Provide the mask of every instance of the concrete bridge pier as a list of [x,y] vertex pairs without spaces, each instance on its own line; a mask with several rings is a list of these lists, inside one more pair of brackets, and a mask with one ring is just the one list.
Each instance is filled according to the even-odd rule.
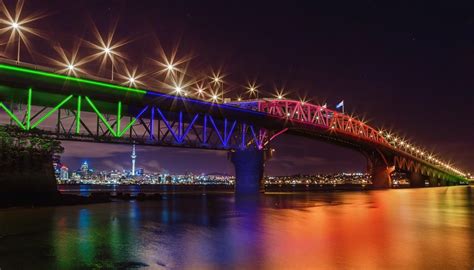
[[429,186],[432,187],[436,187],[440,186],[440,181],[439,179],[435,177],[431,177],[430,179],[429,177]]
[[378,189],[387,189],[392,187],[392,182],[391,175],[392,171],[393,173],[394,167],[387,166],[385,165],[379,164],[379,165],[371,167],[369,172],[370,172],[372,179],[372,184],[373,188]]
[[236,150],[229,151],[229,157],[235,168],[236,181],[235,186],[235,194],[241,196],[254,196],[264,192],[264,184],[263,180],[264,166],[265,161],[270,157],[271,151],[255,149],[240,149]]
[[374,151],[362,151],[362,154],[366,157],[367,161],[367,172],[371,175],[372,183],[372,188],[377,189],[387,189],[392,187],[392,183],[391,174],[395,169],[395,167],[390,165],[387,160],[380,152]]
[[425,178],[421,173],[417,172],[410,172],[408,177],[410,182],[410,186],[413,187],[425,187]]

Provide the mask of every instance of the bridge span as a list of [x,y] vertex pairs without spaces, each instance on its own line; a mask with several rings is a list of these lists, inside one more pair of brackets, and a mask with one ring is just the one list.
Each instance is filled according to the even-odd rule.
[[236,191],[240,193],[254,193],[263,191],[262,179],[265,161],[271,157],[271,142],[281,134],[287,133],[325,141],[358,151],[367,158],[367,170],[372,176],[374,188],[391,188],[391,172],[400,171],[408,173],[412,186],[425,186],[425,180],[432,186],[456,184],[467,180],[464,173],[382,130],[377,129],[349,115],[305,102],[282,99],[263,99],[221,104],[119,85],[97,78],[81,78],[62,75],[51,69],[29,65],[0,64],[0,124],[5,125],[15,125],[26,132],[46,134],[56,139],[105,143],[133,143],[145,145],[198,148],[229,151],[229,157],[236,167]]

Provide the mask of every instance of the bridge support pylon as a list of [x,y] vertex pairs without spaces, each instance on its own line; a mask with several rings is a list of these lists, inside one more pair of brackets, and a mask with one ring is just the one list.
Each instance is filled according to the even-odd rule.
[[410,187],[425,187],[425,178],[421,173],[417,172],[411,172],[409,175]]
[[229,153],[229,157],[235,168],[236,181],[235,186],[235,194],[241,196],[250,196],[257,195],[264,192],[264,186],[263,177],[265,161],[269,158],[269,152],[265,150],[253,149],[239,149],[237,150],[233,150]]
[[394,167],[383,165],[379,164],[381,165],[375,166],[370,168],[370,172],[372,179],[372,187],[375,189],[388,189],[392,187],[392,183],[391,174],[394,170]]
[[429,180],[429,186],[431,187],[435,187],[439,186],[439,180],[435,177],[430,177]]

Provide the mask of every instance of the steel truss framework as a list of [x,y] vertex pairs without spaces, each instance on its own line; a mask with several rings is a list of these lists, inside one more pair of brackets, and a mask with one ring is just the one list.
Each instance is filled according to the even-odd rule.
[[430,177],[440,179],[453,180],[457,180],[457,178],[445,173],[441,171],[425,165],[412,159],[404,158],[406,157],[395,156],[394,159],[394,166],[400,170],[417,173]]
[[[146,105],[140,108],[131,108],[121,101],[111,104],[115,108],[115,113],[110,114],[110,107],[106,110],[102,110],[103,101],[92,98],[86,95],[70,95],[64,96],[53,106],[38,107],[34,105],[34,90],[30,87],[23,102],[16,100],[9,103],[0,102],[0,107],[8,116],[10,124],[15,124],[26,131],[37,129],[57,139],[114,143],[132,143],[148,145],[186,147],[225,150],[252,148],[263,149],[271,141],[279,135],[285,132],[287,128],[278,131],[257,127],[240,119],[219,118],[208,113],[188,113],[184,109],[172,112],[161,108],[157,105]],[[399,149],[394,149],[378,131],[362,122],[349,116],[323,107],[291,100],[258,100],[257,107],[249,108],[290,121],[294,121],[312,125],[332,132],[345,134],[350,137],[360,139],[390,148],[395,155],[390,155],[394,159],[383,157],[387,166],[394,166],[398,169],[413,172],[418,172],[424,175],[446,179],[459,178],[434,166],[420,162],[416,158],[397,156]],[[51,122],[55,123],[51,129]]]
[[283,118],[332,130],[335,132],[341,133],[361,139],[362,139],[388,145],[388,143],[382,135],[377,130],[358,120],[345,114],[325,108],[325,107],[299,101],[291,100],[268,99],[258,101],[258,111],[264,112],[277,117]]
[[[253,148],[262,149],[273,139],[285,130],[276,133],[239,120],[223,118],[218,119],[207,113],[197,113],[191,114],[184,111],[172,112],[165,111],[157,106],[147,106],[133,109],[138,112],[133,116],[124,116],[122,101],[115,103],[117,110],[115,114],[106,114],[101,112],[101,108],[96,104],[97,102],[87,96],[77,96],[71,95],[67,96],[54,107],[43,107],[31,106],[34,95],[31,87],[28,91],[26,104],[13,104],[7,105],[0,101],[0,107],[9,116],[10,124],[15,124],[26,131],[38,129],[58,139],[66,140],[89,141],[116,143],[133,143],[149,145],[190,147],[197,148],[219,149],[223,150]],[[48,122],[56,121],[56,125],[51,129],[41,124]],[[85,104],[92,112],[83,110]]]
[[[439,165],[426,160],[427,156],[420,156],[420,154],[410,150],[404,151],[385,138],[381,132],[369,126],[363,122],[343,113],[329,109],[323,106],[315,105],[301,101],[281,99],[262,99],[254,102],[242,103],[244,107],[254,109],[290,121],[307,124],[333,132],[346,135],[354,138],[374,143],[376,145],[388,148],[394,155],[389,156],[394,158],[383,157],[388,167],[393,165],[398,169],[413,172],[419,172],[427,176],[449,178],[452,174],[459,175],[455,171],[447,173],[448,169],[439,168]],[[396,154],[400,152],[408,157],[401,157]]]

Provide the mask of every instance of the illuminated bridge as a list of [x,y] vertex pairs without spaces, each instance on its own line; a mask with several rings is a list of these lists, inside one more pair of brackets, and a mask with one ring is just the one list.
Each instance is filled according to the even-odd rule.
[[391,188],[391,173],[395,171],[407,173],[412,186],[424,186],[426,181],[434,186],[460,183],[467,180],[462,172],[386,132],[374,128],[348,115],[324,107],[298,101],[281,99],[263,99],[220,104],[118,85],[96,78],[78,78],[57,74],[54,70],[26,65],[5,64],[0,64],[0,120],[2,125],[16,125],[26,132],[39,132],[60,140],[84,141],[106,143],[132,143],[154,146],[167,146],[227,150],[236,170],[236,192],[253,193],[263,190],[262,178],[265,160],[271,157],[271,142],[279,135],[285,133],[321,140],[356,150],[367,158],[367,171],[372,175],[374,188]]

